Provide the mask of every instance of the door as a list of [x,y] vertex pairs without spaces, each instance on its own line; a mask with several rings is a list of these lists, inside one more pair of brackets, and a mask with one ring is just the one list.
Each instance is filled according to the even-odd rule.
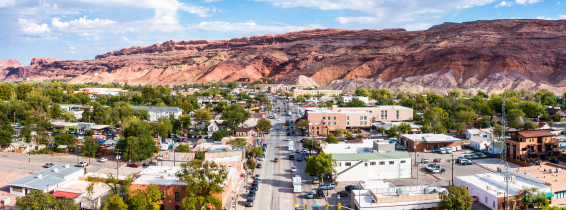
[[438,144],[434,144],[434,150],[438,150],[439,148]]

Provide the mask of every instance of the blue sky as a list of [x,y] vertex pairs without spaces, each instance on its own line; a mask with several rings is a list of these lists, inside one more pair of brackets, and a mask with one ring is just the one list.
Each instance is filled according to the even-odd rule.
[[503,19],[566,19],[566,2],[542,0],[355,0],[167,0],[0,0],[0,54],[0,60],[9,59],[17,59],[24,65],[29,65],[30,59],[36,57],[48,57],[62,59],[93,59],[96,55],[132,46],[142,46],[172,40],[213,40],[269,34],[279,34],[287,32],[321,28],[366,29],[403,28],[410,30],[424,30],[431,26],[445,22],[462,22],[478,20]]

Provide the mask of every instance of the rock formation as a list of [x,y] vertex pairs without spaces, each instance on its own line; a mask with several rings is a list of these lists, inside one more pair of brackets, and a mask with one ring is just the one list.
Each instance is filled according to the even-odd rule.
[[323,86],[351,90],[358,87],[389,88],[396,90],[422,91],[451,89],[456,87],[473,90],[479,88],[489,91],[499,91],[505,88],[519,89],[523,88],[534,89],[546,88],[556,92],[564,92],[566,88],[566,20],[491,20],[460,23],[444,23],[423,31],[406,31],[402,29],[364,30],[321,29],[288,33],[284,34],[237,38],[219,41],[169,41],[144,47],[137,46],[99,55],[93,60],[62,60],[35,59],[30,66],[4,69],[0,75],[0,79],[12,81],[27,78],[33,80],[64,79],[74,83],[87,82],[127,82],[131,84],[175,84],[217,81],[253,81],[266,77],[281,83],[292,83]]

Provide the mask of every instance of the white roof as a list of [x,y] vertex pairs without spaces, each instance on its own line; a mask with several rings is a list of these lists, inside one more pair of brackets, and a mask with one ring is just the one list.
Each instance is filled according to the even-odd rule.
[[[505,182],[505,174],[501,173],[487,173],[485,174],[478,174],[467,176],[460,176],[455,178],[486,191],[494,196],[500,197],[504,197],[504,193],[506,190],[506,185],[508,182],[509,190],[509,194],[513,196],[518,194],[521,189],[525,187],[530,188],[534,187],[545,193],[550,192],[550,186],[544,184],[544,181],[524,175],[514,176],[515,181]],[[516,174],[511,174],[512,175],[518,175]],[[524,178],[525,176],[529,179]]]
[[456,141],[461,141],[461,139],[444,134],[432,134],[429,133],[425,134],[407,134],[401,135],[404,137],[414,141],[418,141],[437,142]]
[[488,128],[484,129],[470,128],[472,129],[467,129],[467,132],[473,135],[478,135],[483,133],[486,132],[491,134],[493,130],[494,129]]
[[138,174],[138,178],[132,184],[138,184],[147,185],[151,184],[162,185],[185,185],[185,183],[181,182],[175,174],[180,171],[182,167],[160,166],[150,166],[145,169]]
[[373,148],[373,141],[375,140],[369,139],[363,139],[363,143],[358,143],[346,144],[342,142],[338,144],[329,144],[327,143],[322,149],[324,153],[329,154],[350,153],[363,153],[372,152]]
[[474,142],[480,144],[485,142],[488,141],[490,142],[491,141],[490,139],[479,136],[474,136],[470,138],[470,142]]
[[[78,180],[74,180],[62,186],[57,188],[53,191],[60,191],[76,193],[84,194],[86,196],[87,192],[86,188],[91,183],[87,181]],[[97,198],[105,194],[110,190],[108,186],[102,183],[96,183],[94,186],[93,191],[92,198]]]

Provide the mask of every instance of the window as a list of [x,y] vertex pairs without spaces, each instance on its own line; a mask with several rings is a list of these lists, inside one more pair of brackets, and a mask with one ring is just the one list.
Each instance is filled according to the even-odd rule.
[[325,120],[327,118],[323,116],[322,119]]
[[389,165],[393,165],[394,163],[394,161],[389,161]]
[[376,164],[376,162],[370,162],[370,165],[375,166]]
[[495,205],[496,205],[494,200],[493,202],[492,200],[493,206],[495,209]]
[[349,125],[349,121],[348,120],[347,125]]
[[364,164],[367,168],[368,164],[366,161]]
[[360,125],[363,125],[363,121],[360,121]]
[[406,160],[401,160],[400,163],[406,163]]
[[336,125],[336,122],[333,122],[333,125]]
[[345,162],[345,166],[351,166],[351,162]]
[[333,119],[336,120],[336,116],[334,116]]
[[175,201],[180,201],[180,193],[179,192],[175,192]]
[[175,210],[180,210],[180,208],[177,204],[175,207]]
[[364,116],[364,120],[367,120],[367,116]]
[[363,116],[360,116],[360,120],[363,120]]
[[160,205],[160,210],[164,210],[164,208],[165,210],[164,205]]
[[385,165],[385,161],[381,161],[380,160],[379,165]]
[[349,120],[349,116],[347,116],[347,120]]
[[486,198],[485,196],[485,202],[483,203],[487,204],[488,200],[487,196]]

